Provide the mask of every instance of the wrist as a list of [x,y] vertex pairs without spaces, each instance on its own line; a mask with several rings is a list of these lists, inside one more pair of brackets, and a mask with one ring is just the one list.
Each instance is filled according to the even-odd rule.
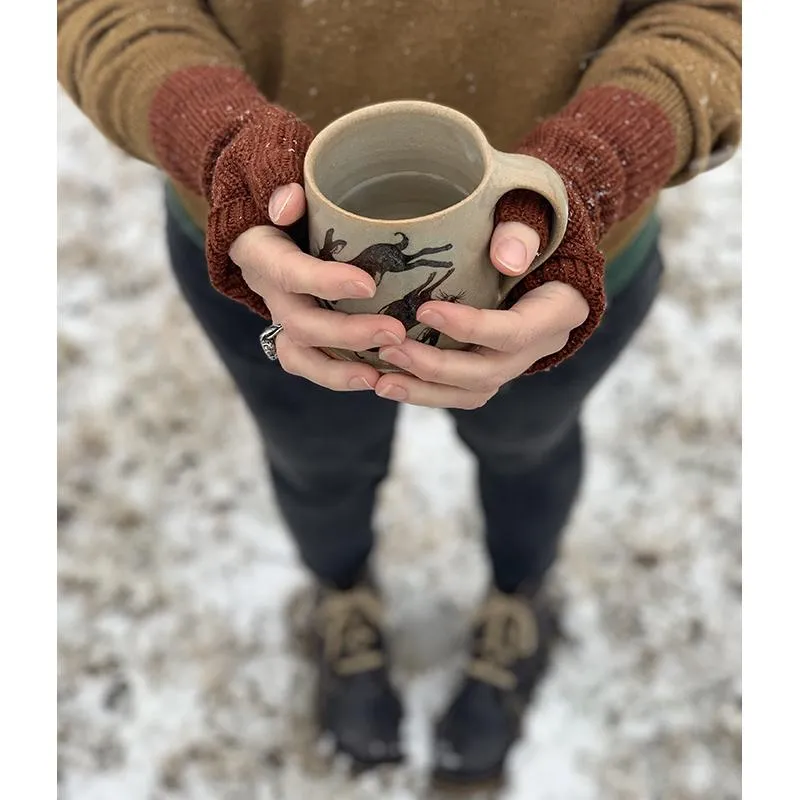
[[614,86],[598,86],[582,92],[559,113],[540,125],[522,142],[518,151],[541,159],[558,171],[566,184],[571,204],[578,202],[584,204],[597,242],[613,224],[627,217],[665,185],[672,173],[675,162],[675,139],[669,120],[657,104],[635,93]]
[[207,197],[214,163],[224,147],[243,128],[272,108],[257,87],[243,71],[229,67],[199,66],[174,72],[158,89],[152,101],[148,120],[151,140],[159,163],[172,178],[199,194]]

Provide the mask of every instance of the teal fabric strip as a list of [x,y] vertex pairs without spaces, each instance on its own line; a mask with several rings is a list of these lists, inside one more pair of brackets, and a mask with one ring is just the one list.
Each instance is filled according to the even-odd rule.
[[201,250],[205,251],[205,236],[203,231],[194,222],[184,207],[171,183],[167,182],[165,191],[166,197],[166,206],[168,214],[174,219],[182,230]]
[[640,269],[644,267],[653,249],[656,245],[660,232],[660,224],[657,214],[653,213],[647,220],[636,236],[623,252],[606,265],[605,284],[607,297],[613,297],[620,293],[630,282]]

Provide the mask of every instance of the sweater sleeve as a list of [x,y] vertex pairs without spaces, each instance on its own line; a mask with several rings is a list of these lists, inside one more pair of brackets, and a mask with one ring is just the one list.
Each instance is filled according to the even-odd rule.
[[189,67],[212,65],[243,68],[242,56],[218,26],[202,0],[85,0],[58,0],[58,81],[73,100],[106,137],[134,157],[155,164],[156,159],[148,128],[148,114],[152,98],[165,79],[176,71]]
[[741,135],[741,0],[627,0],[623,7],[623,21],[619,30],[587,68],[579,88],[607,85],[619,86],[658,103],[671,123],[676,145],[676,155],[669,186],[681,183],[729,159],[739,146]]

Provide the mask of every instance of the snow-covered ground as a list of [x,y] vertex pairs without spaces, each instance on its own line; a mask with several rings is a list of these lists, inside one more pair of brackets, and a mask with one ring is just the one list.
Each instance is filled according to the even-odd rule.
[[[288,650],[284,603],[304,582],[265,481],[255,429],[175,288],[166,262],[159,176],[154,171],[117,153],[62,96],[59,101],[59,683],[60,780],[63,800],[416,800],[426,795],[430,724],[457,675],[460,636],[486,579],[469,459],[442,412],[404,408],[392,476],[381,493],[379,564],[390,601],[400,684],[408,700],[409,766],[352,781],[341,768],[313,757],[305,711],[310,675]],[[666,287],[643,331],[590,401],[586,416],[592,459],[583,498],[573,518],[558,574],[568,599],[567,625],[570,638],[527,721],[524,738],[513,754],[510,785],[496,796],[505,800],[731,800],[740,797],[740,369],[741,163],[739,158],[663,198]]]

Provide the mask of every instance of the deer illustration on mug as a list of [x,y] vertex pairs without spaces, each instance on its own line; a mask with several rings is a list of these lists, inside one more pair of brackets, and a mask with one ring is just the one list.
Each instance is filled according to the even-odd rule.
[[455,269],[451,268],[436,281],[436,273],[431,273],[423,284],[413,289],[405,295],[380,309],[377,313],[390,315],[399,320],[404,326],[407,332],[420,323],[416,319],[417,310],[425,303],[432,299],[434,291],[440,286],[454,273]]
[[385,274],[402,272],[419,267],[444,268],[452,268],[452,262],[429,259],[422,257],[451,250],[453,245],[449,243],[441,246],[424,248],[415,253],[406,253],[409,243],[409,237],[401,232],[395,233],[401,240],[396,243],[377,243],[369,246],[352,259],[344,261],[334,258],[347,245],[347,241],[342,239],[334,239],[334,228],[329,228],[326,233],[324,242],[317,255],[320,260],[351,264],[368,273],[375,281],[376,285],[380,284]]

